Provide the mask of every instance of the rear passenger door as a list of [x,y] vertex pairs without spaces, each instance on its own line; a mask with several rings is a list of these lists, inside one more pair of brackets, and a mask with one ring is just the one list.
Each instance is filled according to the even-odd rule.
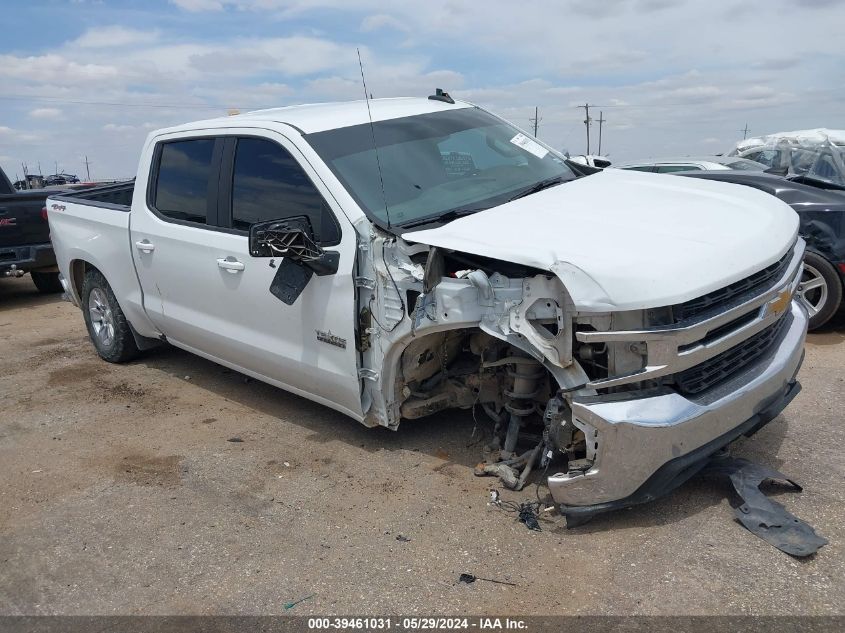
[[215,290],[219,275],[207,262],[213,262],[217,251],[216,241],[221,237],[217,229],[218,176],[224,141],[213,134],[188,138],[162,139],[155,146],[146,197],[138,195],[134,196],[130,224],[131,248],[144,295],[144,308],[153,323],[174,343],[211,354],[217,354],[220,350],[214,331],[222,326],[217,309],[218,297]]

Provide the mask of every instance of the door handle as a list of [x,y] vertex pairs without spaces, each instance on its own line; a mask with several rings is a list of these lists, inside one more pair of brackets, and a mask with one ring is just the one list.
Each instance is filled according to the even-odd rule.
[[154,251],[155,247],[152,243],[145,239],[146,240],[138,241],[135,244],[138,249],[144,253],[148,253]]
[[235,259],[225,259],[221,258],[217,260],[217,264],[219,268],[226,270],[231,273],[236,273],[245,270],[245,264]]

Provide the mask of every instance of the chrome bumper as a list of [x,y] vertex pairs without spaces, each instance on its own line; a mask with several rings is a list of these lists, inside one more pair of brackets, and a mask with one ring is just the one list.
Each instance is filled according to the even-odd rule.
[[573,398],[572,413],[578,425],[587,430],[587,441],[596,443],[595,460],[591,468],[583,473],[560,473],[549,477],[548,484],[552,496],[565,513],[580,506],[595,512],[647,501],[658,495],[648,490],[649,480],[664,466],[687,455],[705,459],[741,434],[757,428],[777,415],[798,390],[794,379],[801,364],[808,320],[805,310],[793,299],[788,314],[783,316],[789,323],[767,354],[726,382],[699,396],[687,398],[673,391],[637,399],[620,399],[621,394]]

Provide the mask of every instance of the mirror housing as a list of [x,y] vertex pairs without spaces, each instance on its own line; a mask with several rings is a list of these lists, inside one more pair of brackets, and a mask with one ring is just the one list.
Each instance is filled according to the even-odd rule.
[[270,293],[287,305],[293,305],[308,284],[313,275],[321,276],[332,275],[338,271],[340,253],[335,251],[326,251],[316,243],[309,218],[305,216],[295,216],[289,218],[252,224],[249,233],[249,252],[252,257],[277,257],[282,259],[269,288]]
[[305,216],[294,216],[289,218],[258,223],[251,225],[249,233],[249,252],[252,257],[278,257],[297,262],[319,276],[331,275],[337,272],[339,263],[339,252],[326,251],[316,243],[314,233],[309,218]]

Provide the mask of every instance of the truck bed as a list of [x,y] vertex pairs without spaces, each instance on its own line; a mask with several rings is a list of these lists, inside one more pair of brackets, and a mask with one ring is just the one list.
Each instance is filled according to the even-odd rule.
[[143,297],[133,262],[130,235],[130,210],[134,185],[134,180],[122,183],[52,196],[47,199],[48,218],[60,272],[69,283],[69,293],[73,301],[80,305],[81,275],[77,265],[83,262],[98,269],[105,275],[129,321],[142,330],[149,321],[143,310]]
[[50,196],[51,200],[71,202],[82,204],[86,206],[94,206],[122,211],[129,211],[132,202],[134,187],[134,179],[126,182],[85,189],[79,191]]

